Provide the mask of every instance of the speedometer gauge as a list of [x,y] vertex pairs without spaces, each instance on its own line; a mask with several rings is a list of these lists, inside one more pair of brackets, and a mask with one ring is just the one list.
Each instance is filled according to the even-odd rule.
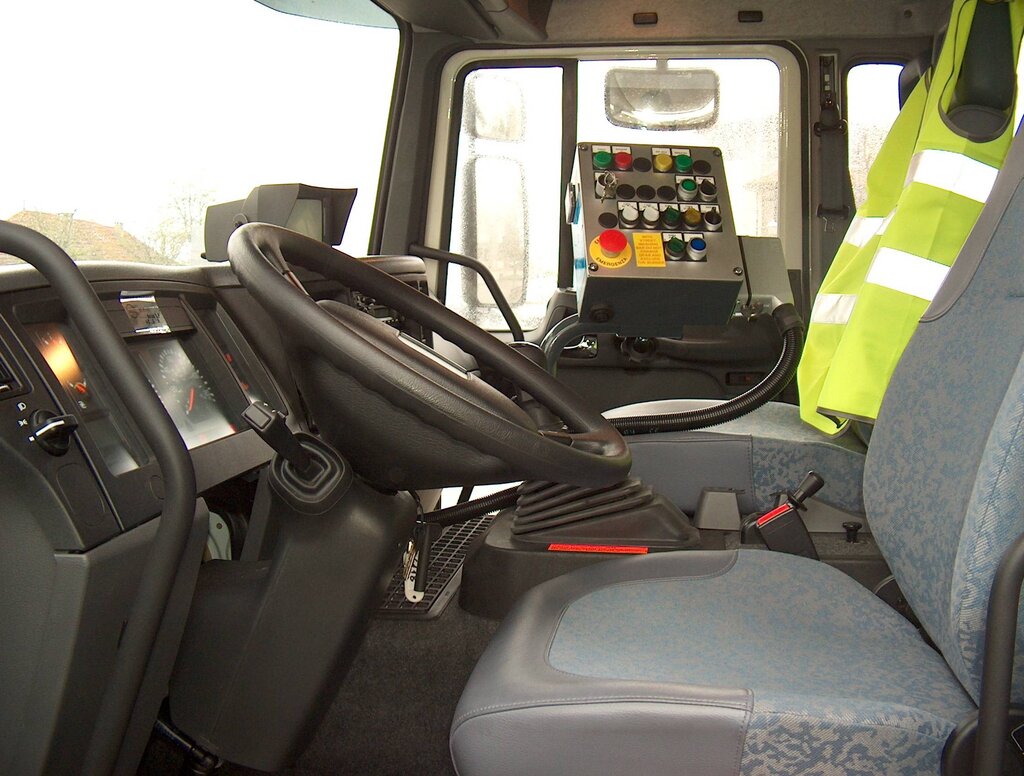
[[155,391],[164,405],[187,447],[192,448],[232,434],[237,430],[226,417],[218,392],[208,377],[192,358],[179,338],[137,339],[131,348],[137,355]]
[[215,415],[220,415],[216,397],[208,381],[198,370],[182,348],[178,347],[161,348],[157,355],[157,366],[161,388],[159,391],[166,405],[172,405],[192,421],[197,422],[209,415],[212,409]]

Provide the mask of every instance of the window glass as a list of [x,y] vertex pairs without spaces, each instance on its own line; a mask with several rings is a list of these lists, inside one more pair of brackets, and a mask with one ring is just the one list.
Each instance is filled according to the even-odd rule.
[[719,86],[717,114],[691,130],[662,130],[622,126],[609,120],[606,114],[606,85],[610,70],[656,68],[660,65],[653,59],[579,62],[579,100],[577,138],[581,141],[602,143],[715,146],[722,150],[738,234],[757,236],[779,236],[780,151],[781,111],[779,67],[771,60],[756,58],[731,59],[673,59],[660,61],[662,67],[711,71],[717,75]]
[[849,168],[856,207],[860,207],[866,199],[867,174],[900,109],[898,80],[902,69],[902,65],[869,63],[855,66],[848,72],[846,89],[849,153]]
[[[525,330],[535,328],[542,318],[547,301],[557,284],[559,234],[562,113],[562,71],[559,67],[483,68],[467,74],[463,89],[463,112],[459,139],[450,250],[477,258],[491,270]],[[471,271],[451,265],[446,288],[446,305],[479,325],[492,330],[508,329],[482,281]]]
[[200,261],[206,205],[244,198],[258,184],[301,182],[316,186],[360,189],[341,247],[358,255],[367,251],[399,44],[396,27],[358,26],[283,14],[252,0],[178,0],[170,2],[50,0],[46,2],[4,3],[0,9],[0,27],[5,33],[0,59],[6,105],[13,106],[4,118],[0,218],[15,220],[48,234],[78,259],[117,259],[172,264]]

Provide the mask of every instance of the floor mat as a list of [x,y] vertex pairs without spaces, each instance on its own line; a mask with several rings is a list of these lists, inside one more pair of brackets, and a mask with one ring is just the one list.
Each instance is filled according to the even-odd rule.
[[[439,618],[429,620],[376,618],[371,624],[368,634],[342,687],[307,750],[285,774],[297,776],[398,776],[402,775],[447,776],[454,774],[448,751],[448,731],[454,710],[471,670],[497,628],[498,622],[468,615],[456,605],[450,605]],[[182,756],[162,740],[154,737],[138,772],[142,776],[177,776]],[[217,776],[254,776],[260,772],[227,764]]]

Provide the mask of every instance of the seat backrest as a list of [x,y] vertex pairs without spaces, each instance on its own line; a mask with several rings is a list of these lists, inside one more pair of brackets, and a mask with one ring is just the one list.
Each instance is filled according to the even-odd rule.
[[[865,504],[871,528],[902,590],[927,631],[971,696],[978,701],[987,602],[996,566],[1009,543],[1024,531],[1024,216],[1024,141],[1019,133],[984,210],[938,296],[928,309],[892,377],[873,433],[865,467]],[[1013,702],[1024,702],[1024,617],[1018,620],[1017,671],[1014,676]]]

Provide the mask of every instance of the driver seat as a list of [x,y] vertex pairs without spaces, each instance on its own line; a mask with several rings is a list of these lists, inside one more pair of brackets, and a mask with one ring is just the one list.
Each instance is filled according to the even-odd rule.
[[[745,774],[937,774],[948,735],[978,709],[987,600],[998,562],[1009,544],[1024,531],[1024,284],[1020,243],[1024,228],[1024,144],[1018,139],[977,226],[903,356],[888,389],[864,464],[864,503],[877,543],[935,649],[910,623],[842,572],[806,558],[755,550],[666,553],[599,563],[541,585],[526,594],[501,627],[473,672],[457,709],[450,738],[453,759],[460,776],[552,774]],[[1024,703],[1024,671],[1015,672],[1011,701]],[[1018,620],[1017,665],[1024,661],[1023,617]]]

